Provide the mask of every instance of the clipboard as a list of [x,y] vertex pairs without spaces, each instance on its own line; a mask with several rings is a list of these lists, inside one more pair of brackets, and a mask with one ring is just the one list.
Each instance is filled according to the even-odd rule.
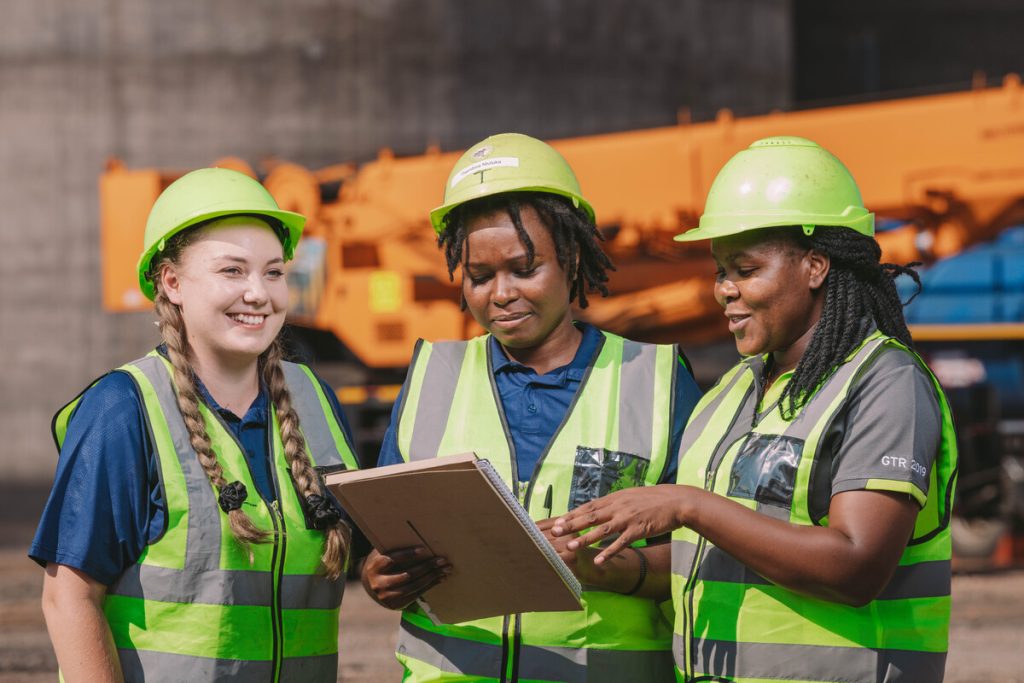
[[326,475],[326,484],[371,543],[379,552],[420,545],[449,560],[453,569],[447,580],[420,596],[430,617],[442,623],[457,623],[470,620],[526,612],[581,610],[580,598],[582,586],[490,464],[471,453],[363,470],[342,471]]

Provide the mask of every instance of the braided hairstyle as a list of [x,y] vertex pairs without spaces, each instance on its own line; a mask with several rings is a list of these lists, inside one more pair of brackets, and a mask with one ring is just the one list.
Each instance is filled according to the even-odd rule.
[[[522,223],[521,211],[524,206],[532,207],[551,234],[555,247],[558,263],[567,274],[570,282],[570,301],[577,300],[580,308],[588,307],[587,290],[600,292],[602,296],[608,296],[608,271],[614,271],[615,267],[599,245],[604,239],[593,221],[585,211],[572,205],[571,201],[562,196],[543,192],[523,192],[515,191],[488,196],[461,204],[445,216],[444,229],[438,238],[438,246],[444,250],[449,276],[454,281],[454,272],[468,255],[466,243],[468,225],[474,217],[503,211],[510,217],[520,240],[527,249],[528,263],[532,264],[535,254],[534,246]],[[463,299],[462,307],[465,311],[466,304]]]
[[[792,378],[781,394],[779,403],[783,417],[790,421],[819,386],[875,328],[912,349],[913,343],[903,315],[903,306],[895,285],[895,278],[902,274],[910,276],[917,285],[917,290],[906,303],[910,302],[921,290],[920,276],[912,269],[918,262],[904,266],[880,262],[881,250],[876,240],[844,227],[818,226],[809,237],[799,227],[785,228],[779,234],[801,249],[817,251],[830,257],[830,268],[824,283],[825,295],[821,317],[815,327],[812,338],[797,365]],[[766,390],[762,383],[760,391]]]
[[[180,265],[183,253],[196,239],[205,223],[177,234],[169,240],[166,247],[154,261],[149,272],[156,289],[155,304],[160,332],[172,366],[178,406],[189,434],[190,442],[205,473],[218,494],[231,485],[226,480],[209,436],[203,416],[199,409],[199,392],[184,321],[179,307],[170,301],[163,289],[159,275],[166,265]],[[258,359],[258,367],[263,382],[267,387],[278,419],[285,458],[289,466],[292,479],[302,501],[321,500],[325,497],[322,485],[307,454],[305,442],[285,381],[281,363],[283,356],[280,340],[276,339]],[[325,528],[324,552],[321,558],[327,578],[334,580],[341,576],[348,553],[350,539],[348,526],[338,519]],[[226,511],[232,534],[243,547],[269,541],[269,532],[258,527],[241,508]]]
[[[309,501],[315,497],[325,498],[324,487],[307,454],[306,444],[300,428],[299,418],[292,404],[281,364],[283,357],[282,345],[278,337],[260,358],[259,362],[262,378],[267,387],[278,418],[285,459],[289,466],[291,477],[299,493],[301,499]],[[350,545],[350,531],[346,523],[338,519],[329,524],[325,529],[324,551],[321,557],[327,576],[332,580],[339,578],[343,572]]]

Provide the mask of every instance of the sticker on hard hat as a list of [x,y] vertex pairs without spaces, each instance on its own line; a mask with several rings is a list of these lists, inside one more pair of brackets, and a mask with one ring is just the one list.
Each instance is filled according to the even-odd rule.
[[493,168],[502,167],[519,167],[519,157],[495,157],[497,158],[488,159],[471,164],[454,175],[451,180],[450,187],[453,188],[464,179],[471,175],[484,172]]
[[482,159],[488,157],[492,150],[492,148],[486,145],[481,147],[472,153],[472,158],[477,159]]

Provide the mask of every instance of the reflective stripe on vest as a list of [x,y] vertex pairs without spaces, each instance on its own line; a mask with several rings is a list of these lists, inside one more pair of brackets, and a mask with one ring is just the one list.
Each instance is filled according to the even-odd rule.
[[[246,682],[271,680],[274,675],[271,661],[238,660],[230,659],[200,659],[172,653],[140,650],[118,650],[125,682],[154,680],[154,672],[166,671],[178,672],[166,680],[187,681],[222,681],[229,680]],[[279,680],[286,682],[293,681],[337,681],[337,654],[285,659],[281,667]]]
[[[420,343],[414,358],[397,427],[398,448],[407,461],[472,452],[492,463],[535,520],[557,516],[589,495],[582,474],[598,471],[630,486],[657,484],[667,463],[678,352],[674,347],[640,344],[606,333],[564,419],[539,461],[528,485],[523,487],[516,471],[514,452],[491,369],[489,336],[463,342]],[[605,681],[626,680],[663,680],[672,678],[671,631],[654,601],[599,591],[585,591],[583,611],[524,614],[437,627],[415,609],[404,612],[397,657],[408,670],[406,681],[457,679],[463,677],[515,680]]]
[[[251,545],[251,556],[234,540],[225,514],[220,510],[214,491],[191,446],[166,360],[154,353],[118,369],[132,376],[142,399],[148,429],[156,451],[167,514],[164,533],[108,589],[104,607],[127,681],[213,681],[233,676],[241,680],[335,680],[337,669],[337,619],[344,581],[327,581],[320,572],[323,533],[306,528],[304,513],[288,473],[275,412],[271,407],[272,479],[279,496],[273,507],[259,497],[241,448],[215,412],[199,405],[226,481],[240,480],[250,493],[243,508],[258,527],[271,531],[271,542]],[[356,465],[355,457],[343,438],[332,409],[314,376],[305,367],[284,364],[286,381],[314,465],[335,468]],[[68,424],[68,415],[59,416],[55,424]],[[78,398],[63,410],[73,411]],[[65,433],[54,433],[60,444]]]
[[[948,522],[955,471],[955,442],[949,410],[939,386],[935,383],[943,419],[942,445],[933,467],[926,504],[894,576],[878,598],[861,608],[806,597],[772,584],[689,529],[673,532],[672,581],[676,613],[674,648],[678,676],[684,680],[708,676],[740,681],[781,679],[806,682],[915,680],[941,681],[948,638],[951,553]],[[809,506],[810,481],[818,446],[860,374],[885,347],[907,348],[875,332],[820,387],[792,421],[784,421],[776,405],[751,429],[756,405],[755,379],[760,373],[762,358],[748,358],[728,373],[695,409],[681,445],[679,483],[707,488],[753,510],[799,525],[814,525]],[[798,451],[791,501],[786,506],[729,494],[731,468],[743,444],[760,435],[784,437]]]
[[334,415],[334,408],[323,393],[322,387],[308,366],[296,363],[282,362],[283,372],[293,406],[300,418],[300,425],[310,453],[318,469],[328,471],[343,469],[358,469],[353,447],[339,423],[340,418]]
[[[646,651],[523,645],[520,650],[518,674],[521,679],[589,683],[601,682],[618,683],[625,681],[667,681],[673,678],[672,666],[664,650]],[[441,680],[470,677],[474,680],[496,678],[495,672],[502,670],[503,656],[502,644],[454,638],[417,625],[407,618],[402,618],[397,654],[402,662],[412,662],[413,680]]]

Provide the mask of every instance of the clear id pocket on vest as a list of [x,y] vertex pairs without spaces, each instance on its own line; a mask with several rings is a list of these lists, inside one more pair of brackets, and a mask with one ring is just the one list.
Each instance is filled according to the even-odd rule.
[[650,462],[642,456],[601,448],[593,448],[578,446],[576,453],[569,498],[568,509],[573,509],[589,501],[619,490],[643,485]]
[[751,433],[746,438],[733,463],[729,483],[728,496],[753,500],[766,504],[789,508],[792,502],[797,471],[804,444],[802,440],[780,435],[767,435]]

